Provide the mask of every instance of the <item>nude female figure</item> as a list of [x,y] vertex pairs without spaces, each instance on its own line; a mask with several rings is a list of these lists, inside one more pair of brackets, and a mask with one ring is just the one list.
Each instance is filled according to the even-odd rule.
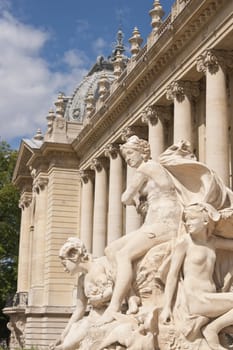
[[175,248],[172,256],[170,269],[167,278],[165,290],[165,305],[160,317],[160,321],[165,324],[171,321],[172,317],[172,302],[181,273],[183,278],[184,291],[188,308],[190,315],[197,316],[203,316],[214,320],[207,325],[202,331],[203,335],[211,349],[216,350],[226,349],[219,344],[218,333],[224,328],[233,324],[233,293],[217,293],[215,284],[213,278],[214,269],[216,260],[216,249],[233,250],[233,240],[219,237],[213,235],[214,229],[214,222],[219,220],[219,214],[214,208],[209,205],[203,204],[196,204],[186,207],[184,214],[188,234],[184,235],[178,242]]
[[[87,251],[84,245],[80,239],[76,237],[70,237],[60,249],[59,256],[66,272],[70,273],[72,275],[81,274],[78,280],[77,293],[77,303],[76,308],[60,337],[54,344],[51,344],[50,349],[61,350],[72,350],[77,349],[86,336],[91,327],[93,327],[96,321],[102,314],[105,308],[111,297],[113,284],[110,275],[108,262],[106,257],[94,258]],[[88,302],[93,307],[87,316],[85,314]]]
[[131,183],[122,195],[122,203],[126,205],[132,205],[139,206],[140,202],[140,197],[146,198],[148,207],[143,225],[137,230],[128,234],[113,242],[106,248],[105,253],[107,257],[116,271],[115,284],[112,297],[109,305],[100,320],[99,324],[107,323],[112,321],[114,313],[120,311],[122,302],[129,292],[133,276],[132,264],[137,259],[143,256],[154,246],[162,243],[171,241],[177,235],[182,209],[180,204],[172,181],[169,175],[163,167],[158,163],[150,159],[150,147],[147,141],[140,139],[136,136],[132,136],[128,140],[121,148],[122,154],[129,166],[136,169],[134,177]]

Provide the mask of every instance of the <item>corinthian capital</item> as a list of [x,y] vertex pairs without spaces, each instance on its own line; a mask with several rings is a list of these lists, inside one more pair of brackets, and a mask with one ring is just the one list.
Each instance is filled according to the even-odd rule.
[[104,151],[105,155],[105,156],[110,158],[110,157],[114,159],[116,159],[118,154],[119,154],[119,145],[117,144],[108,144],[105,149]]
[[228,68],[226,67],[232,68],[233,66],[233,51],[221,50],[220,50],[211,49],[207,50],[202,54],[198,57],[196,62],[197,64],[197,71],[200,72],[204,72],[204,73],[208,70],[212,74],[216,73],[219,69],[219,65],[223,68]]
[[32,193],[30,192],[24,192],[23,194],[22,192],[19,202],[19,208],[23,209],[23,210],[29,206],[32,200]]
[[106,167],[106,160],[103,158],[94,158],[91,163],[91,169],[96,171],[98,172],[102,171],[102,169]]
[[153,124],[151,125],[156,125],[158,121],[159,120],[163,121],[169,118],[169,108],[164,106],[156,105],[150,105],[152,106],[147,106],[143,111],[141,116],[142,122],[149,123]]
[[172,100],[176,98],[179,102],[182,102],[186,96],[190,98],[193,97],[197,97],[199,94],[199,84],[198,82],[188,81],[173,81],[167,88],[167,92],[166,96],[168,100]]
[[84,184],[87,184],[88,182],[93,180],[94,175],[92,170],[80,170],[79,173],[81,179]]
[[133,126],[129,126],[123,129],[122,128],[121,137],[122,141],[127,142],[128,138],[134,135],[136,135],[141,138],[146,138],[147,134],[144,129],[140,126],[139,126],[131,125]]
[[39,192],[45,189],[45,188],[48,183],[48,178],[43,176],[39,177],[39,178],[35,180],[34,185],[35,190],[38,192]]

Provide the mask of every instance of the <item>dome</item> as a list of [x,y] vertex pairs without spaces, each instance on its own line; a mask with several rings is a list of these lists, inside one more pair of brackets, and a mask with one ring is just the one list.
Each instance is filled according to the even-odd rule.
[[84,119],[86,106],[86,99],[88,94],[92,93],[96,101],[99,97],[98,90],[98,81],[104,73],[111,85],[115,78],[113,72],[113,67],[111,59],[105,60],[103,56],[97,57],[97,61],[88,74],[82,81],[74,92],[72,96],[68,101],[66,106],[64,118],[68,121],[74,121],[82,123]]
[[108,79],[110,84],[116,79],[113,72],[113,62],[116,58],[117,53],[120,53],[123,57],[125,67],[129,58],[123,55],[125,48],[123,42],[124,34],[120,28],[117,33],[115,47],[110,56],[106,59],[102,56],[98,57],[96,62],[86,77],[82,81],[73,94],[71,98],[70,97],[66,103],[65,113],[64,116],[67,121],[75,121],[81,123],[83,122],[86,111],[86,98],[91,92],[96,102],[99,98],[98,87],[98,82],[100,78],[104,75]]

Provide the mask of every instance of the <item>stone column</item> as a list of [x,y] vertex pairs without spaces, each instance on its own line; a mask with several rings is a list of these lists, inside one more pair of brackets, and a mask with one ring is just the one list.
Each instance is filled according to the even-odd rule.
[[229,149],[228,128],[229,124],[228,117],[229,116],[228,109],[226,75],[226,68],[233,65],[233,52],[231,52],[220,50],[208,50],[198,57],[197,62],[197,71],[206,73],[206,163],[213,169],[214,169],[227,185],[229,184]]
[[36,195],[35,198],[35,206],[33,210],[35,210],[33,227],[34,226],[32,246],[31,276],[31,291],[29,297],[29,303],[32,305],[42,305],[43,301],[44,285],[44,271],[45,249],[45,245],[46,227],[47,223],[45,219],[46,218],[47,204],[47,188],[48,178],[41,176],[34,180],[34,191]]
[[95,183],[94,202],[94,206],[93,229],[93,246],[92,248],[94,256],[102,256],[104,253],[104,249],[106,245],[107,220],[107,210],[108,206],[107,199],[107,173],[106,164],[104,159],[93,159],[91,166],[91,169],[95,170]]
[[32,192],[24,192],[21,196],[19,206],[21,209],[21,219],[20,238],[19,251],[18,274],[19,277],[17,283],[17,292],[28,292],[30,286],[30,282],[29,269],[31,265],[30,256],[29,251],[30,253],[30,228],[31,210]]
[[192,131],[193,123],[193,100],[192,102],[193,97],[197,97],[199,94],[199,90],[198,86],[199,86],[197,82],[183,81],[175,81],[169,85],[167,89],[167,99],[174,100],[174,144],[182,140],[186,140],[193,144],[193,129]]
[[152,105],[147,107],[146,107],[144,111],[142,113],[142,121],[148,123],[148,140],[150,145],[151,151],[151,155],[152,159],[157,160],[158,156],[164,151],[165,146],[165,142],[164,137],[165,139],[164,130],[164,119],[168,119],[169,115],[169,111],[167,107]]
[[122,236],[123,226],[123,207],[121,201],[121,197],[123,190],[123,167],[121,155],[119,153],[119,149],[118,145],[111,144],[106,147],[105,151],[105,155],[110,158],[109,183],[109,191],[108,214],[107,239],[107,244],[114,240]]
[[92,245],[93,223],[93,206],[94,202],[93,183],[93,172],[89,170],[81,170],[80,172],[80,176],[82,181],[81,198],[81,213],[80,234],[80,238],[83,242],[87,248],[88,252],[92,252]]

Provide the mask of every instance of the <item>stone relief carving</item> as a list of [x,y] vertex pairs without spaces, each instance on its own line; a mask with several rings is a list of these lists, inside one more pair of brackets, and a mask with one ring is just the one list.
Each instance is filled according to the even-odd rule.
[[232,252],[233,248],[233,194],[216,174],[204,164],[198,162],[193,154],[187,141],[182,141],[168,148],[159,158],[158,162],[151,160],[149,143],[133,135],[120,148],[122,155],[129,166],[135,168],[135,176],[122,195],[122,203],[135,206],[143,214],[144,220],[142,225],[139,229],[112,242],[105,248],[105,257],[93,258],[78,238],[70,238],[61,248],[60,257],[67,272],[78,274],[78,297],[76,309],[61,336],[51,348],[58,350],[80,349],[101,350],[111,349],[150,350],[171,350],[175,349],[202,350],[231,349],[233,345],[233,296],[232,292],[233,270]]
[[10,343],[13,348],[17,348],[20,349],[24,348],[25,342],[25,334],[24,332],[25,328],[25,324],[26,318],[25,320],[25,315],[21,314],[23,315],[12,315],[11,320],[12,321],[8,322],[7,327],[11,332],[10,341]]

